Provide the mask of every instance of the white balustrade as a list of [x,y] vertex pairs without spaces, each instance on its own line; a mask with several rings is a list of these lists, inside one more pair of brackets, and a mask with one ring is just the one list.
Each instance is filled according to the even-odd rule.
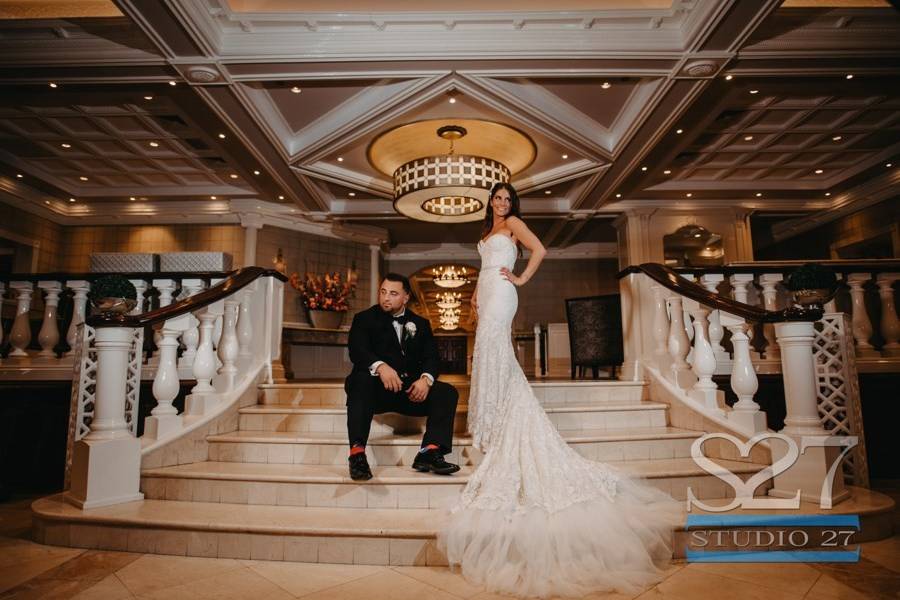
[[667,342],[669,327],[670,327],[665,296],[664,295],[664,288],[660,285],[654,283],[651,287],[653,295],[653,323],[652,327],[654,344],[653,349],[654,362],[661,371],[665,372],[670,362],[668,358]]
[[749,338],[746,333],[749,325],[741,319],[729,316],[735,323],[726,325],[731,335],[731,341],[734,348],[730,384],[737,397],[737,401],[728,415],[729,420],[735,423],[738,428],[749,433],[758,433],[767,429],[765,414],[760,409],[760,405],[753,399],[758,389],[758,379],[751,359],[749,347]]
[[222,334],[218,348],[218,356],[222,364],[219,373],[224,377],[225,392],[233,389],[235,376],[238,370],[235,363],[239,350],[237,335],[237,323],[240,304],[238,299],[233,296],[224,301],[224,309]]
[[[237,333],[239,345],[239,357],[245,360],[252,356],[252,347],[253,328],[251,315],[252,289],[245,289],[241,294],[240,308],[237,329]],[[253,283],[251,287],[256,287]]]
[[846,280],[849,286],[852,306],[852,331],[856,344],[858,357],[874,357],[878,355],[870,341],[874,330],[865,303],[865,285],[871,278],[871,273],[850,273]]
[[[159,308],[168,306],[172,303],[174,293],[177,286],[175,279],[155,279],[151,282],[153,287],[159,291]],[[162,328],[154,330],[154,343],[158,348],[162,337]]]
[[[179,361],[179,367],[189,368],[193,365],[196,355],[200,339],[199,328],[198,330],[199,322],[195,316],[191,314],[190,319],[190,327],[183,332],[181,340],[185,347],[185,349]],[[200,279],[184,279],[182,282],[182,290],[181,299],[195,295],[204,289],[204,282]]]
[[147,438],[157,440],[164,439],[179,431],[183,425],[183,420],[172,403],[177,396],[180,389],[180,380],[176,364],[177,352],[179,346],[178,338],[181,333],[191,325],[187,314],[167,321],[159,328],[160,340],[157,345],[159,349],[159,362],[153,383],[152,391],[157,404],[145,420],[144,434]]
[[667,342],[667,346],[670,362],[670,373],[673,382],[683,389],[687,389],[695,382],[690,374],[690,365],[685,360],[690,350],[690,343],[684,326],[682,300],[681,296],[670,296],[667,300],[669,308],[670,324]]
[[[784,279],[783,274],[773,274],[767,273],[759,276],[759,282],[762,287],[762,291],[765,310],[774,311],[778,309],[778,305],[777,301],[778,293],[777,286]],[[763,334],[766,340],[765,355],[767,359],[780,359],[780,352],[778,347],[773,324],[766,322],[763,326]]]
[[[750,304],[749,299],[749,288],[753,285],[754,277],[753,273],[738,273],[730,276],[729,281],[732,287],[733,299],[744,304]],[[751,355],[757,360],[760,354],[753,349],[753,344],[754,332],[752,323],[747,333],[750,340]]]
[[73,314],[67,332],[66,339],[69,349],[65,354],[67,357],[73,355],[77,337],[78,326],[84,322],[87,312],[87,306],[88,294],[90,290],[90,282],[83,280],[67,280],[65,286],[73,291]]
[[708,414],[723,415],[724,396],[718,389],[712,378],[716,370],[716,358],[711,345],[708,340],[708,331],[707,333],[709,309],[692,301],[688,303],[686,300],[685,304],[690,304],[694,330],[692,367],[697,380],[692,389],[690,395],[704,406]]
[[45,292],[43,318],[41,327],[38,334],[38,341],[42,349],[38,355],[45,358],[55,358],[56,354],[54,350],[60,339],[58,323],[58,311],[59,297],[62,290],[62,284],[58,281],[38,281],[38,287]]
[[[709,316],[709,322],[708,331],[710,344],[717,361],[721,363],[726,362],[730,360],[728,355],[721,343],[724,336],[724,329],[721,323],[720,310],[711,310]],[[718,286],[724,279],[724,275],[720,274],[703,274],[700,279],[701,285],[708,291],[712,293],[718,293]]]
[[[534,338],[534,363],[535,377],[542,377],[541,364],[541,358],[540,354],[541,350],[541,328],[540,323],[535,323],[533,328]],[[243,301],[241,307],[242,311],[241,314],[241,318],[243,318]],[[243,352],[243,344],[241,349]]]
[[[837,292],[829,301],[825,303],[824,308],[825,313],[838,313],[837,304]],[[837,272],[836,277],[838,281],[837,284],[837,291],[842,287],[841,282],[844,278],[843,274]]]
[[882,350],[882,354],[889,357],[900,357],[900,321],[897,314],[895,303],[893,286],[896,281],[900,280],[900,273],[882,273],[877,276],[876,281],[878,286],[881,303],[881,324],[880,329],[884,344]]
[[31,341],[31,329],[29,317],[34,286],[31,281],[12,281],[9,288],[17,292],[17,304],[16,315],[10,333],[10,343],[12,347],[8,357],[28,357],[26,349]]
[[142,314],[144,311],[145,294],[148,288],[148,284],[146,280],[140,279],[130,279],[129,281],[134,285],[136,292],[136,304],[132,311],[128,314],[135,315]]
[[200,311],[199,320],[199,343],[195,359],[193,363],[193,373],[198,383],[192,389],[192,394],[208,393],[215,391],[210,383],[216,372],[216,359],[213,346],[213,334],[214,322],[218,315],[207,308]]

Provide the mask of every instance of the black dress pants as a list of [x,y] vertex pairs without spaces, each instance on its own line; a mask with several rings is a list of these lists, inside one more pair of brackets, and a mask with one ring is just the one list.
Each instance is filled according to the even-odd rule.
[[[372,419],[375,414],[391,412],[412,416],[427,416],[426,428],[421,447],[431,444],[437,445],[442,454],[451,453],[455,415],[458,399],[458,392],[452,385],[436,380],[423,402],[412,402],[403,390],[395,393],[385,389],[379,377],[371,375],[367,372],[354,372],[345,380],[345,390],[347,394],[347,425],[350,446],[357,445],[367,445]],[[409,383],[404,381],[404,389],[408,389]]]

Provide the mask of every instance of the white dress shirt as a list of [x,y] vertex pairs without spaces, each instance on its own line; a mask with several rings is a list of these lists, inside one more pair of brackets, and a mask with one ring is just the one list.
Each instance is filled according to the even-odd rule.
[[[397,321],[395,319],[392,324],[396,332],[398,342],[402,343],[403,325]],[[371,376],[378,376],[377,371],[378,366],[385,363],[383,361],[375,361],[370,365],[369,369]],[[434,384],[434,377],[428,373],[423,373],[422,375],[428,378],[430,383]],[[405,313],[405,309],[399,313],[392,315],[392,318],[402,317]]]

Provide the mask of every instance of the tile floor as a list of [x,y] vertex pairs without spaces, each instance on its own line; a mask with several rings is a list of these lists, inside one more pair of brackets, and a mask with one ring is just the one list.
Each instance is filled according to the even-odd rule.
[[[293,563],[163,556],[135,553],[81,550],[38,545],[29,540],[30,514],[28,508],[31,498],[0,504],[0,599],[72,599],[83,600],[156,599],[275,600],[299,598],[306,600],[490,600],[508,598],[487,593],[444,567],[389,567]],[[690,564],[680,561],[673,563],[663,581],[639,595],[597,594],[590,599],[692,600],[728,598],[732,600],[863,600],[900,598],[900,510],[895,514],[894,537],[864,545],[860,564]],[[900,502],[900,489],[884,490]]]

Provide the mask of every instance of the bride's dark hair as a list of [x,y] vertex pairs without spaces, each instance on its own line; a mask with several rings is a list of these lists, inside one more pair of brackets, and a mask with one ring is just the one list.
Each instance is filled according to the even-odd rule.
[[510,211],[507,216],[514,216],[521,218],[519,198],[515,189],[510,183],[499,182],[494,184],[491,190],[486,208],[486,212],[483,226],[481,234],[481,239],[488,235],[492,229],[494,224],[493,211],[492,206],[490,201],[499,190],[504,189],[510,194]]

